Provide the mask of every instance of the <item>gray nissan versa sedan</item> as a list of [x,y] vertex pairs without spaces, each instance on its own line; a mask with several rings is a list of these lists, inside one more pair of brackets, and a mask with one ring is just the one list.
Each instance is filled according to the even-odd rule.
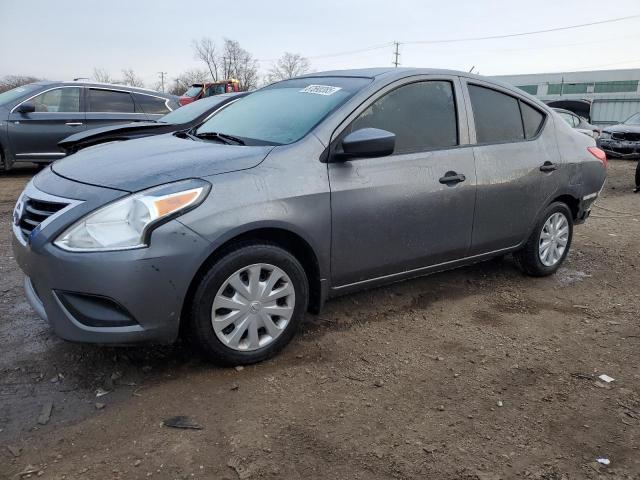
[[463,265],[512,252],[524,272],[537,277],[555,272],[568,255],[574,224],[584,222],[606,179],[606,158],[593,139],[573,130],[550,108],[516,88],[458,71],[398,68],[316,73],[270,85],[232,104],[194,130],[92,147],[54,163],[31,180],[16,204],[13,229],[15,257],[25,273],[26,294],[34,309],[66,340],[100,343],[171,342],[184,330],[217,362],[229,365],[257,362],[274,354],[291,340],[307,309],[315,313],[328,297]]

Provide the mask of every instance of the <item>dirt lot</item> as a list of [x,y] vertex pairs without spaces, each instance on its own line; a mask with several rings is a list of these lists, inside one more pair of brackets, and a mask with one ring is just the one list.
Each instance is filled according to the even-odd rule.
[[[184,479],[324,478],[535,479],[640,479],[640,196],[631,193],[634,162],[613,161],[605,191],[588,223],[576,229],[572,253],[562,270],[551,278],[533,279],[519,274],[510,257],[330,301],[320,317],[309,316],[301,335],[276,359],[244,369],[220,369],[206,364],[186,346],[117,349],[69,344],[57,339],[29,307],[22,293],[22,276],[10,255],[10,215],[15,199],[33,171],[25,171],[0,177],[0,460],[0,478],[20,478],[20,472],[51,479],[169,478]],[[163,419],[187,414],[202,430],[179,430],[162,426]],[[616,379],[609,385],[597,380],[603,372]],[[38,418],[52,404],[51,418]],[[601,457],[610,459],[609,467],[595,462]]]

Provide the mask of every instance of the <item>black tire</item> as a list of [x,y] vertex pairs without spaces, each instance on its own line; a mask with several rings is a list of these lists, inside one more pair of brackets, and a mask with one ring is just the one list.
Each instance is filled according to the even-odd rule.
[[[196,289],[191,303],[189,315],[189,335],[211,361],[220,365],[227,366],[247,365],[268,359],[285,347],[293,337],[303,318],[308,306],[309,292],[308,280],[305,271],[299,261],[290,253],[277,245],[265,243],[241,245],[225,252],[209,269],[201,279]],[[291,318],[282,332],[268,344],[255,350],[247,351],[239,351],[224,344],[215,333],[212,323],[212,309],[215,296],[224,283],[237,271],[257,263],[270,264],[284,271],[291,281],[295,291],[295,302]]]
[[[523,272],[531,276],[541,277],[550,275],[556,272],[564,262],[569,252],[572,240],[573,232],[573,216],[570,209],[566,204],[559,202],[554,202],[545,209],[535,227],[531,235],[522,249],[514,253],[514,258],[516,263]],[[564,215],[568,223],[568,238],[566,246],[563,253],[557,262],[551,266],[547,266],[541,261],[539,253],[539,245],[543,228],[548,219],[556,213],[560,213]]]

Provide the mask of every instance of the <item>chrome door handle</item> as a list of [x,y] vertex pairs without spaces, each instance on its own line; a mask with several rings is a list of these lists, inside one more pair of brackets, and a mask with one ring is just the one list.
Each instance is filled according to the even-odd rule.
[[67,122],[66,125],[71,126],[81,126],[84,124],[81,122]]

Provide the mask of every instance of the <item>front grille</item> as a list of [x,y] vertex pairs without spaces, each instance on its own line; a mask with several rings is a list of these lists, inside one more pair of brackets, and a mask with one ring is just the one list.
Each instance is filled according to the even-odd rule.
[[640,141],[640,133],[632,132],[613,132],[612,135],[612,139],[617,140],[622,140],[635,142]]
[[44,221],[52,215],[65,208],[68,204],[64,203],[53,202],[38,200],[32,198],[24,197],[23,200],[24,203],[21,216],[18,223],[18,227],[26,240],[33,230]]

